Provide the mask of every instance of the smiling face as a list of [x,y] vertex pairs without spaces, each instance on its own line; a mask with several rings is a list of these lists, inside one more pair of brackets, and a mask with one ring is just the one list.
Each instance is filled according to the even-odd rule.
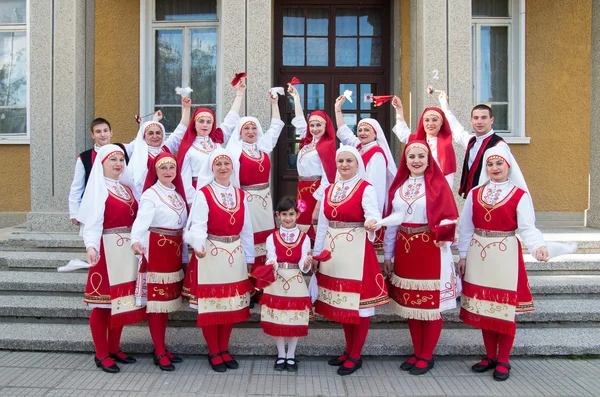
[[489,111],[485,109],[473,109],[470,121],[473,128],[476,134],[480,136],[487,134],[491,129],[494,121],[494,117],[490,117]]
[[365,145],[372,142],[376,140],[376,133],[372,126],[366,123],[361,123],[363,124],[359,124],[357,131],[357,136],[359,139],[362,145]]
[[144,138],[148,146],[155,147],[160,147],[163,141],[163,135],[161,127],[157,124],[151,124],[146,127]]
[[319,117],[309,118],[309,130],[311,134],[314,138],[319,138],[325,134],[326,130],[326,122],[321,118]]
[[425,172],[428,166],[428,153],[424,148],[420,147],[412,147],[407,151],[406,158],[407,166],[410,172],[412,177],[422,176]]
[[224,156],[218,156],[213,162],[212,170],[215,176],[215,179],[217,183],[224,186],[228,186],[230,181],[230,177],[232,173],[233,169],[233,165],[231,161],[228,157]]
[[291,229],[295,227],[298,216],[299,215],[294,208],[284,211],[278,211],[277,210],[276,215],[280,221],[281,224],[284,228]]
[[204,115],[195,119],[195,127],[197,135],[198,136],[200,136],[205,137],[209,135],[212,129],[213,123],[213,118],[208,115]]
[[164,162],[159,165],[156,169],[158,179],[163,186],[170,187],[172,186],[172,182],[176,176],[176,166],[174,162]]
[[256,143],[258,135],[258,129],[257,125],[253,122],[246,122],[242,127],[241,132],[242,138],[245,143],[253,144]]
[[508,180],[509,166],[507,162],[503,158],[499,157],[490,157],[486,163],[486,169],[489,176],[492,182],[499,183],[504,182]]
[[102,165],[103,167],[103,172],[105,177],[115,180],[118,180],[119,176],[123,171],[125,167],[125,159],[123,153],[115,153],[106,159],[105,159]]
[[358,162],[356,158],[352,153],[348,152],[342,152],[337,156],[336,161],[337,171],[339,172],[342,180],[347,180],[352,178],[357,174],[358,166]]
[[423,118],[423,126],[428,137],[436,137],[440,130],[443,123],[443,119],[437,114],[433,112],[426,114]]
[[93,140],[95,144],[99,147],[101,147],[105,145],[110,144],[110,140],[113,134],[109,126],[105,123],[101,123],[94,126],[90,133]]

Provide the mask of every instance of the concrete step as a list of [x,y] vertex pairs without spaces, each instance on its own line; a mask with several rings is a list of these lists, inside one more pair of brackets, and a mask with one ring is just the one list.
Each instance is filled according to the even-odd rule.
[[[28,323],[0,323],[0,349],[17,350],[88,352],[94,351],[88,324],[37,324],[33,326]],[[512,355],[581,355],[600,354],[600,333],[596,327],[557,327],[555,328],[518,328],[514,347],[512,351]],[[362,354],[374,356],[407,355],[412,353],[411,339],[407,329],[371,329]],[[440,340],[435,351],[435,355],[484,355],[481,333],[478,329],[455,329],[447,328],[442,331]],[[300,339],[296,353],[299,355],[324,356],[339,354],[344,350],[344,337],[340,326],[338,329],[313,329],[309,331],[309,337]],[[273,338],[266,336],[260,329],[236,328],[232,335],[229,350],[235,355],[274,355],[276,350]],[[167,331],[167,342],[170,350],[182,354],[207,354],[207,348],[200,329],[193,327],[169,327]],[[153,347],[147,327],[125,327],[122,339],[122,349],[127,352],[136,353],[152,353]]]
[[[82,301],[82,296],[46,296],[34,297],[30,295],[16,294],[14,295],[0,295],[0,317],[4,317],[6,322],[12,319],[23,320],[29,318],[39,318],[46,322],[63,322],[69,319],[87,319],[91,312]],[[535,323],[600,322],[600,297],[587,299],[578,298],[556,299],[541,297],[534,302],[536,310],[533,312],[520,314],[518,318],[521,324],[531,324]],[[394,313],[390,305],[386,305],[376,309],[376,314],[371,321],[384,326],[407,322]],[[184,303],[182,310],[171,314],[170,319],[183,326],[194,326],[197,312]],[[460,323],[458,309],[443,312],[444,321],[448,323]],[[260,319],[260,307],[251,308],[252,316],[250,323],[256,324]],[[331,322],[318,315],[310,323],[324,325]]]
[[[24,272],[10,271],[0,271],[0,294],[4,291],[16,291],[29,293],[48,292],[69,293],[78,292],[83,293],[88,273],[84,271],[64,273],[31,271]],[[533,295],[542,294],[595,294],[600,293],[600,275],[534,275],[529,276],[530,285]]]

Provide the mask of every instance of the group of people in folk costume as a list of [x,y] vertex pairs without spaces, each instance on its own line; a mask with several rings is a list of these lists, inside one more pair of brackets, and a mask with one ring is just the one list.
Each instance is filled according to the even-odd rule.
[[[290,84],[287,89],[295,104],[294,125],[301,142],[296,164],[299,176],[297,198],[283,197],[274,210],[280,227],[276,229],[270,186],[270,155],[283,128],[276,97],[270,96],[272,120],[266,133],[256,118],[238,116],[246,85],[240,80],[232,107],[218,128],[213,111],[201,107],[191,114],[191,99],[183,97],[181,122],[167,139],[159,111],[152,121],[141,124],[136,139],[129,144],[110,144],[111,130],[108,120],[96,119],[90,128],[95,147],[79,156],[69,199],[72,222],[80,225],[90,267],[84,301],[91,307],[90,324],[97,366],[107,372],[119,372],[118,363],[129,364],[136,360],[119,349],[122,326],[147,320],[154,347],[154,364],[169,372],[183,359],[167,350],[165,341],[168,313],[181,309],[183,296],[197,312],[197,322],[207,343],[209,364],[218,373],[239,367],[228,347],[234,324],[250,319],[251,296],[257,288],[265,288],[261,298],[261,329],[274,338],[278,353],[273,369],[296,371],[295,352],[299,337],[307,336],[312,307],[319,314],[344,326],[345,351],[328,361],[341,376],[351,374],[362,366],[361,354],[376,307],[390,303],[397,314],[407,319],[414,352],[399,368],[417,376],[434,367],[433,354],[442,330],[442,312],[456,307],[458,280],[462,278],[461,321],[482,329],[486,357],[471,368],[478,373],[493,368],[495,380],[509,378],[509,355],[515,338],[516,313],[534,310],[517,229],[530,252],[541,262],[549,259],[548,249],[535,223],[533,204],[521,171],[508,146],[493,130],[492,109],[485,105],[474,106],[470,116],[475,135],[462,128],[448,107],[446,94],[439,94],[441,108],[425,108],[414,135],[405,123],[400,98],[389,96],[396,111],[395,135],[405,146],[397,169],[380,123],[370,118],[359,120],[356,134],[345,124],[342,112],[344,96],[338,97],[335,104],[337,136],[343,145],[336,149],[336,129],[325,111],[312,111],[306,120],[298,91]],[[467,148],[459,192],[466,200],[461,219],[451,191],[457,169],[453,141]],[[454,265],[451,248],[459,221],[459,263]],[[308,288],[302,275],[313,270],[317,288]],[[375,250],[378,245],[384,249],[383,273]],[[188,246],[194,251],[186,269],[183,264],[188,261]]]

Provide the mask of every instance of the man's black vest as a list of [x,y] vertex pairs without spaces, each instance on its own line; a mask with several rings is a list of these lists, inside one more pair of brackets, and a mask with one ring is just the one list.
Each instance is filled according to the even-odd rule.
[[[84,167],[85,171],[85,185],[86,187],[90,175],[93,164],[92,157],[92,153],[94,149],[93,148],[88,150],[81,153],[80,158]],[[118,146],[123,150],[126,164],[128,163],[129,159],[126,149],[122,143],[114,143]]]
[[460,187],[458,193],[464,198],[466,198],[471,189],[479,183],[479,179],[482,169],[483,163],[482,158],[486,150],[495,146],[499,142],[504,141],[504,139],[495,133],[485,139],[478,152],[474,162],[469,170],[468,166],[469,154],[476,141],[476,137],[474,136],[470,139],[466,150],[466,154],[464,159]]

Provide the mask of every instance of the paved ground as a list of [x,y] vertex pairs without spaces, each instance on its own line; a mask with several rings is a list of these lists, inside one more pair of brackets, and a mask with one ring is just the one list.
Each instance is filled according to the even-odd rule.
[[367,358],[362,369],[353,375],[341,378],[320,358],[304,358],[297,373],[277,373],[272,369],[273,359],[262,357],[238,357],[241,365],[240,369],[222,374],[212,373],[205,357],[186,357],[173,373],[160,372],[153,364],[150,356],[138,356],[138,364],[121,365],[122,372],[115,375],[107,374],[94,367],[92,354],[41,353],[0,351],[0,396],[107,397],[143,397],[258,396],[511,396],[600,396],[600,359],[532,358],[517,358],[511,362],[513,368],[511,378],[505,382],[495,382],[489,374],[473,374],[469,368],[475,358],[446,357],[438,359],[434,369],[425,376],[412,376],[399,370],[400,359],[387,359]]

